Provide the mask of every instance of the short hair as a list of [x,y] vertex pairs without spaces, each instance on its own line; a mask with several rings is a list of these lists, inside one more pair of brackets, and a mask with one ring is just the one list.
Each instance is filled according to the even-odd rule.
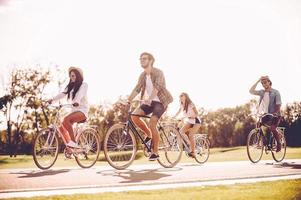
[[269,82],[272,87],[272,82],[268,77],[267,79],[263,79]]
[[154,57],[151,53],[145,52],[144,52],[140,54],[140,59],[143,55],[147,55],[150,60],[152,60],[152,67],[155,61],[155,58]]

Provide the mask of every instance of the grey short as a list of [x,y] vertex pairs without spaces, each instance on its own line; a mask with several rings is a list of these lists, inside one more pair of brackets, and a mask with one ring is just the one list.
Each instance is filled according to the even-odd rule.
[[153,101],[152,100],[151,105],[143,104],[140,106],[140,110],[141,109],[144,111],[145,115],[148,115],[152,113],[152,116],[154,116],[158,117],[158,119],[162,116],[166,109],[167,108],[164,108],[163,104],[159,102],[155,101]]

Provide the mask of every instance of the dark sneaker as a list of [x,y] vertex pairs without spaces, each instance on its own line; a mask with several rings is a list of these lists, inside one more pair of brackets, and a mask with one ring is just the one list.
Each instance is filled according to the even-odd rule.
[[149,161],[156,161],[159,157],[159,155],[153,154],[149,157]]
[[189,154],[188,152],[188,156],[192,158],[195,158],[196,157],[194,152],[190,152]]

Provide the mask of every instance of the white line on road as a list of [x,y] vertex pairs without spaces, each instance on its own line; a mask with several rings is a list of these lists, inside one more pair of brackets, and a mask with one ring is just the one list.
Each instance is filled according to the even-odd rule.
[[138,185],[132,186],[120,186],[108,187],[98,186],[86,188],[82,188],[76,187],[77,188],[59,189],[60,188],[48,190],[30,191],[10,192],[6,192],[0,193],[0,198],[14,198],[27,197],[42,196],[63,195],[86,194],[91,194],[109,192],[119,192],[130,191],[153,190],[165,189],[178,188],[196,187],[205,186],[228,185],[236,184],[249,183],[253,183],[267,181],[287,180],[294,179],[301,179],[301,175],[287,175],[289,176],[266,177],[253,178],[239,179],[221,180],[205,181],[189,182],[179,183],[157,184],[146,185],[136,186]]

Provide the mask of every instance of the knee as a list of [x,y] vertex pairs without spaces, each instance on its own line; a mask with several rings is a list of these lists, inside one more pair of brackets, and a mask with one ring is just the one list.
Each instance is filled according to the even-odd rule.
[[155,130],[157,128],[157,124],[158,120],[157,118],[151,118],[150,123],[149,121],[149,126],[151,130]]
[[65,126],[71,125],[71,119],[67,117],[65,117],[62,124]]
[[139,117],[137,116],[131,116],[132,121],[135,123],[139,122]]

